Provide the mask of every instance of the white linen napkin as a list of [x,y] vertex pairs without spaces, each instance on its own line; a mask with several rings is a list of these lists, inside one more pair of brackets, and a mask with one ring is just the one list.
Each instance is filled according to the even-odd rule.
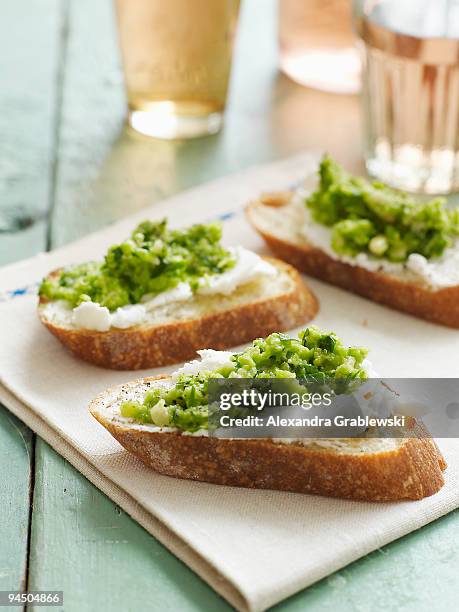
[[[91,236],[48,254],[44,254],[0,270],[0,401],[74,465],[82,473],[188,565],[239,610],[261,611],[369,552],[459,507],[459,443],[455,440],[438,441],[448,463],[445,487],[435,496],[416,502],[379,504],[344,501],[290,493],[231,488],[169,478],[153,472],[126,451],[90,416],[86,408],[90,400],[104,388],[141,376],[143,372],[115,372],[101,369],[73,358],[39,323],[36,313],[36,283],[52,268],[102,255],[108,245],[127,236],[139,220],[168,216],[174,225],[223,218],[225,243],[240,244],[259,251],[265,248],[246,222],[240,207],[263,191],[289,188],[317,165],[317,157],[303,155],[245,171],[181,194]],[[315,322],[338,333],[345,341],[370,347],[372,364],[382,376],[458,376],[459,333],[405,316],[324,284],[309,281],[321,301],[321,311]],[[147,372],[171,371],[174,367]]]

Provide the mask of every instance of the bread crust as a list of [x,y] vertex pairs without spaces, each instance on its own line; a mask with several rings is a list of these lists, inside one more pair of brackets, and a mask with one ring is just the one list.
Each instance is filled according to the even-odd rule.
[[199,318],[185,319],[175,322],[146,326],[137,326],[126,329],[111,329],[105,333],[86,329],[73,329],[56,325],[48,321],[42,314],[40,306],[46,303],[46,298],[40,297],[38,312],[41,322],[76,356],[95,365],[118,370],[134,370],[163,366],[188,360],[194,358],[198,349],[207,348],[220,350],[250,341],[257,337],[265,336],[275,331],[287,330],[301,325],[312,319],[318,311],[318,301],[294,268],[284,262],[271,258],[264,258],[269,262],[279,268],[292,279],[292,290],[285,293],[239,305],[233,308],[212,313]]
[[257,220],[257,214],[262,206],[281,208],[289,203],[284,193],[277,200],[273,194],[266,198],[250,203],[246,210],[249,221],[266,242],[276,256],[286,261],[307,274],[392,308],[432,322],[459,329],[459,286],[449,287],[437,290],[432,290],[412,282],[407,282],[393,276],[379,272],[373,272],[358,266],[354,266],[333,259],[321,250],[299,241],[291,242],[263,230]]
[[[105,392],[92,401],[88,410],[113,436],[123,447],[159,473],[178,478],[209,482],[216,484],[250,488],[270,489],[367,501],[379,501],[416,500],[435,494],[444,484],[443,471],[447,465],[434,441],[424,433],[419,437],[410,437],[396,450],[364,454],[337,454],[320,447],[306,447],[295,444],[277,444],[269,440],[220,439],[201,436],[194,436],[135,429],[109,419],[104,413],[104,407],[116,393],[117,388]],[[158,379],[150,378],[144,380],[153,381]]]

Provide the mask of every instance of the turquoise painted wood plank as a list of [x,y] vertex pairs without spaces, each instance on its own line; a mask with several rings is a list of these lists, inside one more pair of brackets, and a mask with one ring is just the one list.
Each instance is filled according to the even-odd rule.
[[[0,25],[0,135],[0,265],[29,256],[46,248],[47,220],[46,216],[50,203],[55,118],[56,114],[55,97],[59,60],[61,14],[59,0],[16,0],[2,3]],[[4,408],[0,406],[0,543],[0,590],[25,589],[27,578],[26,574],[31,487],[31,470],[33,466],[34,438],[33,433]]]
[[61,2],[57,0],[17,0],[2,2],[0,25],[0,76],[1,80],[0,103],[0,265],[27,257],[46,248],[47,214],[51,197],[51,179],[53,158],[56,81],[58,77],[61,15]]
[[28,531],[30,512],[30,487],[33,446],[33,434],[29,429],[4,408],[0,405],[0,467],[2,475],[0,479],[0,590],[17,590],[23,588],[26,583],[26,576]]
[[29,589],[49,589],[64,590],[64,612],[80,612],[98,610],[133,612],[143,610],[174,611],[230,610],[229,606],[210,588],[136,523],[70,466],[67,462],[41,441],[36,450],[36,475],[29,580]]

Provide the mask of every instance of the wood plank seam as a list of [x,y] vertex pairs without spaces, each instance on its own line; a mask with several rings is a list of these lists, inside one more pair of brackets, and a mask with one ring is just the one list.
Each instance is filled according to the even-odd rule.
[[[23,590],[27,592],[29,584],[29,572],[31,548],[32,525],[33,515],[33,508],[35,488],[36,453],[36,440],[37,436],[33,433],[31,446],[29,480],[29,511],[28,520],[26,552],[26,561],[24,570],[25,574],[22,581]],[[27,608],[27,604],[24,608],[24,612]]]
[[[23,590],[27,589],[28,564],[27,559],[28,543],[30,540],[31,514],[32,489],[31,489],[34,478],[34,440],[35,434],[32,434],[32,438],[30,451],[29,452],[28,444],[19,426],[16,425],[14,417],[10,417],[8,412],[6,412],[6,418],[13,428],[18,433],[24,444],[28,459],[29,469],[29,482],[28,486],[29,498],[29,507],[27,523],[27,534],[26,557],[23,570],[23,574],[18,587]],[[4,408],[3,404],[0,404],[0,406]]]
[[51,220],[56,205],[57,185],[57,180],[59,168],[59,156],[63,110],[63,100],[65,81],[65,70],[67,58],[69,35],[70,5],[70,0],[61,0],[61,21],[59,35],[59,47],[60,51],[58,64],[56,72],[55,91],[55,118],[52,142],[53,155],[51,163],[50,180],[51,186],[50,190],[47,214],[46,245],[46,252],[52,248],[52,225]]

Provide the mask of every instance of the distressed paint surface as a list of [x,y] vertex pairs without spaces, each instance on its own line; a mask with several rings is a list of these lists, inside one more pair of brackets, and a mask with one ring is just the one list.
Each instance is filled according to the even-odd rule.
[[17,590],[25,587],[27,558],[28,530],[30,515],[30,486],[33,446],[33,434],[26,426],[0,405],[0,510],[1,514],[0,525],[0,590]]
[[[0,265],[30,256],[46,248],[47,215],[52,192],[51,183],[54,149],[54,132],[56,112],[56,89],[59,67],[60,25],[61,13],[59,0],[8,0],[1,3],[0,34],[0,191]],[[21,232],[3,233],[10,228],[15,229],[25,228]]]
[[[51,208],[50,245],[61,245],[180,190],[252,164],[292,154],[302,149],[328,150],[353,170],[361,170],[357,100],[351,97],[335,97],[299,87],[276,73],[274,0],[247,0],[243,7],[240,36],[225,130],[219,136],[179,143],[153,141],[128,133],[123,127],[124,99],[110,0],[26,0],[8,0],[2,4],[0,69],[3,87],[0,93],[0,109],[8,107],[9,117],[0,112],[0,211],[14,209],[25,201],[40,216]],[[28,583],[31,589],[64,589],[66,612],[102,609],[117,610],[225,611],[231,608],[194,574],[39,439],[36,444],[35,465],[29,461],[33,447],[31,432],[0,408],[0,513],[0,588],[18,588],[25,577],[30,465],[35,466]],[[275,607],[288,612],[303,610],[358,612],[412,610],[441,610],[457,608],[459,513],[454,513],[357,562]],[[45,247],[47,227],[45,218],[28,230],[0,239],[0,263],[21,258]],[[7,52],[25,54],[21,40],[11,40],[12,22],[24,17],[28,34],[24,34],[30,52],[33,39],[41,43],[30,57],[19,64],[23,76],[30,59],[39,58],[36,74],[47,82],[41,87],[33,80],[37,101],[23,89],[26,80],[18,77]],[[24,104],[33,117],[22,115]],[[15,98],[14,113],[7,100]],[[56,46],[62,66],[56,63]]]
[[[15,0],[1,3],[0,37],[0,266],[46,249],[47,215],[50,204],[54,147],[54,131],[56,112],[56,91],[59,68],[59,53],[61,30],[61,12],[58,0]],[[32,432],[0,405],[0,590],[17,590],[26,587],[27,552],[29,519],[31,515],[30,498],[31,473],[33,469],[34,439]]]
[[42,441],[36,450],[36,479],[29,579],[30,588],[63,590],[65,612],[79,612],[83,610],[110,610],[135,611],[147,608],[146,601],[156,610],[187,610],[194,612],[201,610],[230,610],[229,606],[209,587],[83,477]]

